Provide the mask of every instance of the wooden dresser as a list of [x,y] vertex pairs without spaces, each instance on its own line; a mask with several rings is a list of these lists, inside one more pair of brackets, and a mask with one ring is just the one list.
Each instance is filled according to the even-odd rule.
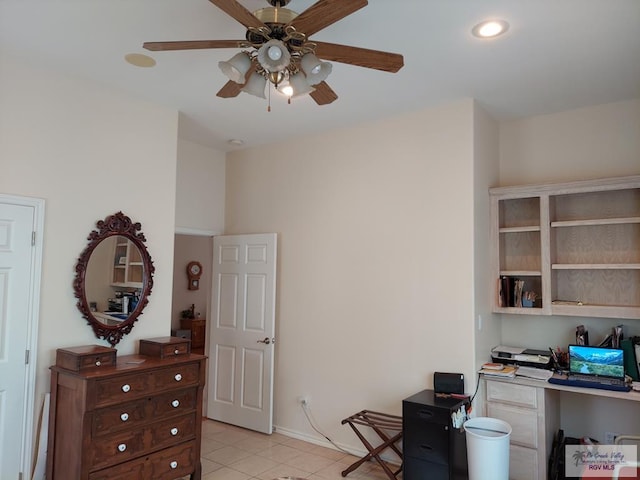
[[[189,341],[172,337],[163,337],[158,340],[161,348],[144,350],[148,355],[129,355],[116,358],[114,349],[97,346],[89,346],[58,350],[56,364],[51,367],[51,390],[47,468],[46,479],[52,480],[172,480],[188,475],[194,480],[201,479],[200,449],[201,443],[202,396],[205,380],[206,356],[190,354]],[[159,343],[151,342],[151,348]]]

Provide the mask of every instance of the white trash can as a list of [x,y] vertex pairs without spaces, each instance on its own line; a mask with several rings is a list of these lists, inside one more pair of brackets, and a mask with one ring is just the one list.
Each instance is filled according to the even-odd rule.
[[477,417],[467,420],[464,424],[466,437],[469,480],[509,480],[509,441],[512,428],[508,423],[498,419],[486,417]]

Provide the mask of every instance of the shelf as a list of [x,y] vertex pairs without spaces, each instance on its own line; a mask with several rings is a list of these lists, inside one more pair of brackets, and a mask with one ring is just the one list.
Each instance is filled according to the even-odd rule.
[[519,276],[530,277],[537,277],[541,276],[541,272],[539,271],[516,270],[502,270],[504,271],[500,271],[500,276],[519,277]]
[[[550,184],[490,188],[491,206],[492,276],[497,279],[508,277],[525,281],[524,291],[536,292],[538,299],[543,298],[542,307],[501,307],[501,281],[494,282],[494,312],[501,313],[533,315],[569,315],[605,318],[640,318],[640,175],[634,176]],[[578,302],[550,303],[551,298],[562,299],[580,299],[584,304]]]
[[635,263],[633,264],[627,264],[622,263],[618,264],[552,264],[552,269],[555,270],[636,270],[640,269],[640,264]]
[[551,223],[551,227],[558,228],[564,227],[587,226],[609,225],[628,224],[635,224],[640,223],[640,217],[623,217],[619,218],[595,219],[582,220],[552,221]]
[[513,233],[534,232],[538,232],[541,230],[540,226],[524,226],[522,227],[502,227],[499,229],[499,233]]

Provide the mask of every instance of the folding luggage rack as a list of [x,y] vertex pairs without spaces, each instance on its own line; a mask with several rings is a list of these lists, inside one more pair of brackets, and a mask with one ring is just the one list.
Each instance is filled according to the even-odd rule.
[[[402,417],[367,410],[363,410],[341,421],[342,425],[348,423],[366,448],[369,453],[359,460],[351,465],[345,470],[340,473],[345,477],[360,466],[365,462],[373,458],[378,462],[388,476],[390,480],[397,480],[397,476],[402,470],[402,465],[394,472],[389,466],[389,464],[380,457],[381,453],[388,448],[392,449],[402,460],[402,452],[395,444],[401,440],[402,434]],[[374,447],[365,437],[362,432],[358,430],[358,425],[369,427],[379,436],[382,441],[378,446]]]

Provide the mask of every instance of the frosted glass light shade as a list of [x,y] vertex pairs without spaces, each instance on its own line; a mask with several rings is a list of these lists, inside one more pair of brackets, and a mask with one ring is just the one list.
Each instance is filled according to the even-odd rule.
[[251,57],[245,52],[240,52],[227,61],[220,61],[218,65],[220,69],[228,78],[236,83],[241,84],[245,84],[245,76],[251,65]]
[[306,76],[306,80],[309,85],[316,85],[327,79],[332,70],[332,65],[329,63],[320,61],[313,53],[306,53],[301,60],[301,66]]
[[245,85],[241,90],[242,91],[261,98],[266,99],[265,92],[265,88],[267,79],[263,76],[255,71],[249,78],[249,79]]
[[293,94],[292,97],[296,97],[302,95],[310,93],[315,90],[307,81],[303,73],[299,72],[289,78],[289,83],[293,90]]
[[271,72],[283,71],[290,63],[290,54],[285,44],[281,40],[273,39],[267,42],[260,47],[257,54],[257,60],[264,69]]

